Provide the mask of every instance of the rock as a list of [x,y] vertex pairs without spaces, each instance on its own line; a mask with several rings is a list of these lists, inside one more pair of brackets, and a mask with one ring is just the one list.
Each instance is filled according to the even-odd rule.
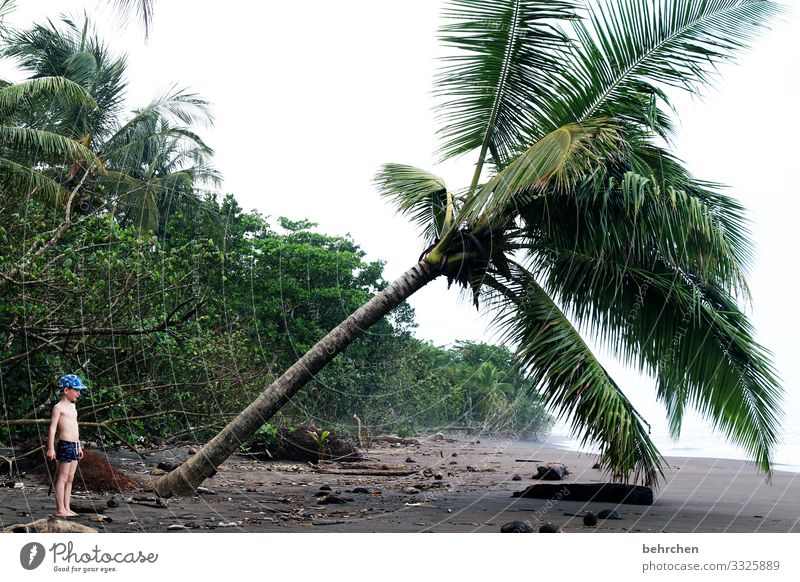
[[347,500],[332,493],[331,493],[320,499],[316,502],[321,505],[338,504],[343,504],[347,503]]
[[151,470],[149,474],[153,476],[162,476],[167,474],[167,471],[157,468],[152,470]]
[[331,486],[327,485],[323,485],[318,489],[321,491],[332,491],[332,490]]
[[190,528],[184,525],[178,524],[172,524],[167,527],[167,531],[184,530],[189,530]]
[[596,463],[592,466],[592,469],[599,470],[602,468],[600,462]]
[[434,474],[434,479],[437,480],[443,480],[444,476],[441,472],[438,472]]
[[518,474],[514,474],[511,479],[513,481],[519,481],[523,479],[518,475]]
[[539,533],[564,533],[562,528],[551,523],[546,523],[539,527]]
[[247,487],[246,490],[246,492],[251,493],[255,493],[258,491],[257,488],[253,487]]
[[417,463],[413,458],[409,457],[408,457],[405,459],[405,463]]
[[456,461],[452,461],[448,463],[451,465],[456,465],[459,463]]
[[119,502],[113,497],[109,499],[106,502],[107,507],[111,508],[115,508],[119,506]]
[[177,459],[173,458],[165,458],[158,463],[157,468],[162,470],[166,472],[170,472],[178,468],[178,467],[183,463]]
[[351,490],[351,492],[355,494],[369,494],[370,492],[367,488],[361,487],[357,487]]
[[49,515],[49,517],[25,524],[13,524],[3,529],[3,533],[98,533],[98,530],[81,524],[59,519]]
[[520,521],[513,521],[505,524],[501,526],[500,531],[502,533],[534,533],[533,528],[528,524],[524,522]]
[[593,512],[589,511],[584,515],[583,520],[584,525],[591,527],[596,526],[598,521],[597,516]]
[[150,438],[150,442],[154,445],[158,447],[162,446],[167,442],[163,439],[157,436],[153,436]]
[[423,468],[422,474],[424,477],[429,478],[434,476],[434,473],[432,469],[428,467],[427,466],[424,470]]
[[598,513],[598,518],[601,519],[620,520],[622,519],[620,515],[617,511],[613,510],[603,510]]
[[109,523],[114,521],[109,517],[105,515],[101,514],[98,514],[88,518],[90,522],[91,521],[101,523]]
[[566,476],[570,474],[565,465],[560,463],[547,463],[544,465],[537,467],[537,474],[532,478],[544,480],[561,480]]
[[480,444],[482,442],[480,440],[476,440],[476,444]]
[[212,490],[209,489],[204,487],[197,487],[195,491],[199,494],[210,495],[217,495],[217,493]]
[[438,432],[433,436],[433,440],[436,441],[443,441],[445,440],[445,436],[443,433],[439,432]]
[[458,457],[458,454],[455,452],[453,452],[451,456],[454,457]]
[[414,495],[420,493],[420,490],[414,487],[410,486],[403,488],[402,492],[405,494]]
[[187,454],[191,456],[197,454],[197,449],[193,447],[189,447],[187,451]]
[[[279,428],[275,442],[269,446],[270,457],[275,460],[281,460],[317,463],[320,459],[320,451],[313,435],[321,435],[323,431],[315,426],[296,426],[291,431],[289,427]],[[322,460],[353,461],[359,461],[363,459],[354,442],[349,438],[338,436],[335,431],[329,431],[322,454]]]

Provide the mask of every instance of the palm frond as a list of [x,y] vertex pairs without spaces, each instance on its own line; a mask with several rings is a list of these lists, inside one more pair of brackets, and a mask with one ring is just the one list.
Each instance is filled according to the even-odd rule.
[[671,430],[676,437],[679,433],[684,408],[690,404],[749,454],[764,471],[771,471],[771,454],[778,438],[781,390],[768,352],[754,340],[752,327],[729,293],[712,281],[703,281],[656,258],[642,265],[634,252],[623,258],[612,254],[588,254],[572,246],[552,249],[543,272],[548,290],[578,323],[587,327],[624,362],[634,365],[658,379],[658,396],[667,403]]
[[610,115],[618,119],[628,118],[633,124],[654,129],[664,137],[669,130],[654,122],[655,116],[662,116],[656,102],[670,103],[661,86],[677,87],[696,94],[713,82],[720,64],[730,61],[749,46],[751,41],[766,28],[766,23],[784,10],[778,3],[761,0],[707,0],[692,2],[665,0],[655,3],[650,0],[630,0],[625,2],[603,1],[589,4],[589,28],[582,22],[574,24],[577,38],[563,63],[561,81],[549,105],[544,108],[547,118],[560,125],[597,116]]
[[505,222],[515,215],[519,208],[529,197],[539,195],[549,189],[568,191],[595,171],[597,167],[608,163],[609,159],[620,155],[626,145],[611,120],[594,120],[590,122],[564,126],[543,137],[481,187],[465,204],[458,218],[468,223],[488,223]]
[[438,132],[443,141],[440,152],[444,159],[481,149],[475,183],[486,155],[489,151],[496,166],[501,167],[518,153],[521,144],[531,143],[530,134],[541,134],[542,123],[539,116],[545,102],[549,100],[553,74],[557,73],[557,55],[565,47],[566,37],[553,25],[556,21],[574,18],[575,3],[567,1],[517,0],[452,0],[442,14],[447,23],[440,29],[440,38],[445,47],[458,51],[444,58],[446,64],[436,76],[435,93],[445,99],[438,109],[441,126]]
[[33,167],[0,156],[0,190],[16,196],[32,196],[41,200],[50,205],[65,205],[71,193],[59,183]]
[[636,481],[640,479],[647,485],[656,485],[664,461],[651,441],[638,413],[559,308],[535,280],[531,273],[517,267],[511,280],[504,283],[493,279],[489,284],[496,290],[495,307],[502,311],[496,323],[504,332],[506,341],[517,347],[516,354],[518,360],[549,408],[562,418],[570,418],[575,435],[580,435],[582,444],[596,444],[601,448],[602,463],[611,473],[613,478]]
[[5,113],[16,108],[24,106],[29,98],[43,95],[56,96],[65,101],[81,107],[96,108],[96,104],[93,98],[83,87],[71,80],[63,77],[40,77],[23,81],[19,83],[9,85],[0,89],[0,112]]
[[75,161],[85,161],[97,168],[103,168],[102,163],[90,149],[71,139],[54,133],[30,128],[0,126],[0,144],[14,152],[14,156],[27,157],[40,161],[49,161],[59,164],[69,163]]
[[152,26],[155,0],[114,0],[114,4],[120,15],[123,19],[127,19],[133,11],[139,19],[142,26],[144,28],[145,38],[149,37],[149,33]]
[[374,180],[381,196],[390,200],[399,213],[409,217],[422,231],[424,237],[429,243],[440,237],[444,230],[450,227],[453,222],[454,206],[453,196],[448,192],[443,179],[429,172],[411,166],[399,164],[385,164],[378,172]]

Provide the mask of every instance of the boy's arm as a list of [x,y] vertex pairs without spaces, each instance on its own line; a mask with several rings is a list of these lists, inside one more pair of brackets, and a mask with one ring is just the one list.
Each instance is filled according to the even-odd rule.
[[51,460],[55,460],[55,450],[54,446],[55,442],[55,435],[61,413],[61,409],[56,404],[53,408],[48,436],[48,441],[47,458]]

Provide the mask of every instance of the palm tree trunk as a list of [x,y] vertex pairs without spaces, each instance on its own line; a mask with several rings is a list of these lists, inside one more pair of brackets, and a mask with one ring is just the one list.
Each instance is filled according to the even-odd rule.
[[178,468],[155,482],[154,487],[157,493],[164,497],[193,494],[198,486],[208,477],[215,473],[217,467],[239,448],[297,392],[335,357],[367,329],[393,310],[397,306],[440,274],[440,270],[423,260],[414,266],[336,327],[313,347],[269,387],[194,456]]

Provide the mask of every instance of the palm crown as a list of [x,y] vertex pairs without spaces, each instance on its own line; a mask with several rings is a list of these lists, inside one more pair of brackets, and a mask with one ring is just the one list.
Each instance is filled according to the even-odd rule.
[[757,0],[708,0],[700,2],[601,1],[581,11],[574,3],[526,0],[450,0],[441,40],[454,50],[435,82],[442,99],[440,114],[443,158],[479,152],[472,183],[463,192],[448,190],[442,179],[427,171],[399,164],[384,165],[376,179],[384,195],[421,227],[429,246],[425,259],[497,313],[496,322],[517,350],[518,361],[551,407],[570,421],[584,441],[600,444],[604,464],[615,477],[656,483],[664,463],[635,409],[576,330],[588,329],[624,361],[657,378],[657,396],[666,406],[671,431],[677,438],[686,406],[696,408],[767,471],[771,470],[771,451],[777,439],[781,391],[767,351],[757,343],[740,304],[749,299],[745,277],[753,256],[743,207],[714,184],[695,179],[668,150],[672,126],[668,91],[678,87],[696,93],[711,81],[718,65],[733,58],[781,10],[775,3]]
[[218,174],[209,164],[213,152],[190,127],[213,123],[206,102],[185,90],[172,88],[145,107],[135,110],[127,121],[121,122],[126,87],[124,57],[114,57],[93,31],[88,18],[80,23],[65,17],[60,24],[35,25],[30,30],[6,32],[3,54],[15,59],[30,76],[29,81],[0,88],[0,145],[5,153],[0,159],[0,171],[11,181],[33,183],[38,196],[65,202],[68,192],[81,182],[81,199],[91,207],[94,201],[109,204],[120,221],[133,223],[142,229],[157,230],[167,212],[176,206],[199,208],[197,190],[202,184],[218,184]]

